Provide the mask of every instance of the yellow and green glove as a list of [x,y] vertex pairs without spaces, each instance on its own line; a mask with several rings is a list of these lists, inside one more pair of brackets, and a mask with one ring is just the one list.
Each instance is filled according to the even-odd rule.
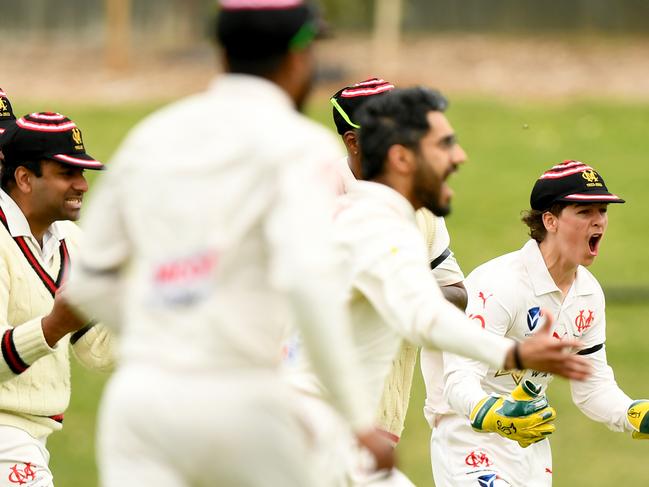
[[553,422],[556,417],[556,412],[548,403],[546,396],[540,394],[541,387],[536,385],[529,381],[524,381],[514,389],[509,397],[501,396],[488,396],[480,401],[470,414],[471,427],[478,432],[494,432],[504,437],[518,442],[520,446],[524,448],[543,439],[556,430]]
[[635,430],[632,434],[633,439],[649,439],[649,400],[635,400],[629,407],[627,411],[627,420]]

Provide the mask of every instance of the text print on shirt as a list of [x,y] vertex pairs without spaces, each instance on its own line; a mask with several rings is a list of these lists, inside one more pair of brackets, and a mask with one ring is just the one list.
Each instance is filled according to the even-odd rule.
[[215,274],[219,260],[219,254],[213,250],[201,250],[191,254],[164,260],[153,265],[151,276],[152,282],[151,288],[153,292],[151,298],[152,303],[161,306],[189,306],[203,299],[211,293],[215,283]]

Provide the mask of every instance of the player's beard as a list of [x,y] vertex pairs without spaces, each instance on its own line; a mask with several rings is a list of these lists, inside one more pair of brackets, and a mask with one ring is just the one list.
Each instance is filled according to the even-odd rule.
[[442,202],[442,191],[445,178],[442,178],[425,162],[420,154],[417,154],[418,164],[414,177],[413,190],[413,194],[416,200],[424,207],[428,209],[437,216],[446,216],[451,212],[450,200]]

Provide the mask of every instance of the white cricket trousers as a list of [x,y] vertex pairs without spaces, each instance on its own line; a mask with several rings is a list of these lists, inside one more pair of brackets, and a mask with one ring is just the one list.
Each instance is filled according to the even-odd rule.
[[372,471],[375,462],[368,451],[360,449],[349,427],[327,402],[322,399],[305,393],[295,392],[295,402],[300,409],[303,419],[311,431],[313,438],[315,457],[315,463],[319,478],[324,479],[326,487],[416,487],[402,472],[396,469],[379,472]]
[[468,419],[455,415],[443,417],[433,431],[431,439],[431,459],[434,480],[437,487],[500,487],[504,486],[523,487],[548,487],[552,485],[552,462],[550,445],[547,439],[526,448],[520,447],[517,442],[504,438],[494,433],[478,433],[471,428]]
[[129,365],[122,367],[112,377],[106,389],[100,409],[98,440],[98,458],[101,486],[106,487],[259,487],[300,487],[321,485],[313,477],[307,434],[288,400],[286,388],[275,372],[266,370],[224,371],[191,375],[159,370],[150,367]]
[[50,455],[46,448],[46,442],[44,438],[34,438],[26,432],[18,428],[0,425],[0,487],[53,487],[53,477],[48,465]]

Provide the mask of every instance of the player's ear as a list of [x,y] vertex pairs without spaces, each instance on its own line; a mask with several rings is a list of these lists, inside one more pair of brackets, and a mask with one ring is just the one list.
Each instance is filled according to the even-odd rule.
[[349,153],[356,155],[358,155],[360,150],[358,138],[356,132],[351,129],[343,134],[343,140],[346,147]]
[[394,144],[388,149],[387,156],[387,162],[398,174],[412,174],[416,169],[417,163],[414,151],[400,144]]
[[549,211],[542,214],[542,220],[545,228],[547,232],[551,233],[555,233],[557,230],[557,225],[558,219],[554,214]]
[[35,174],[24,166],[18,166],[14,172],[14,177],[16,184],[17,189],[21,192],[27,194],[31,193],[32,189],[32,180]]

